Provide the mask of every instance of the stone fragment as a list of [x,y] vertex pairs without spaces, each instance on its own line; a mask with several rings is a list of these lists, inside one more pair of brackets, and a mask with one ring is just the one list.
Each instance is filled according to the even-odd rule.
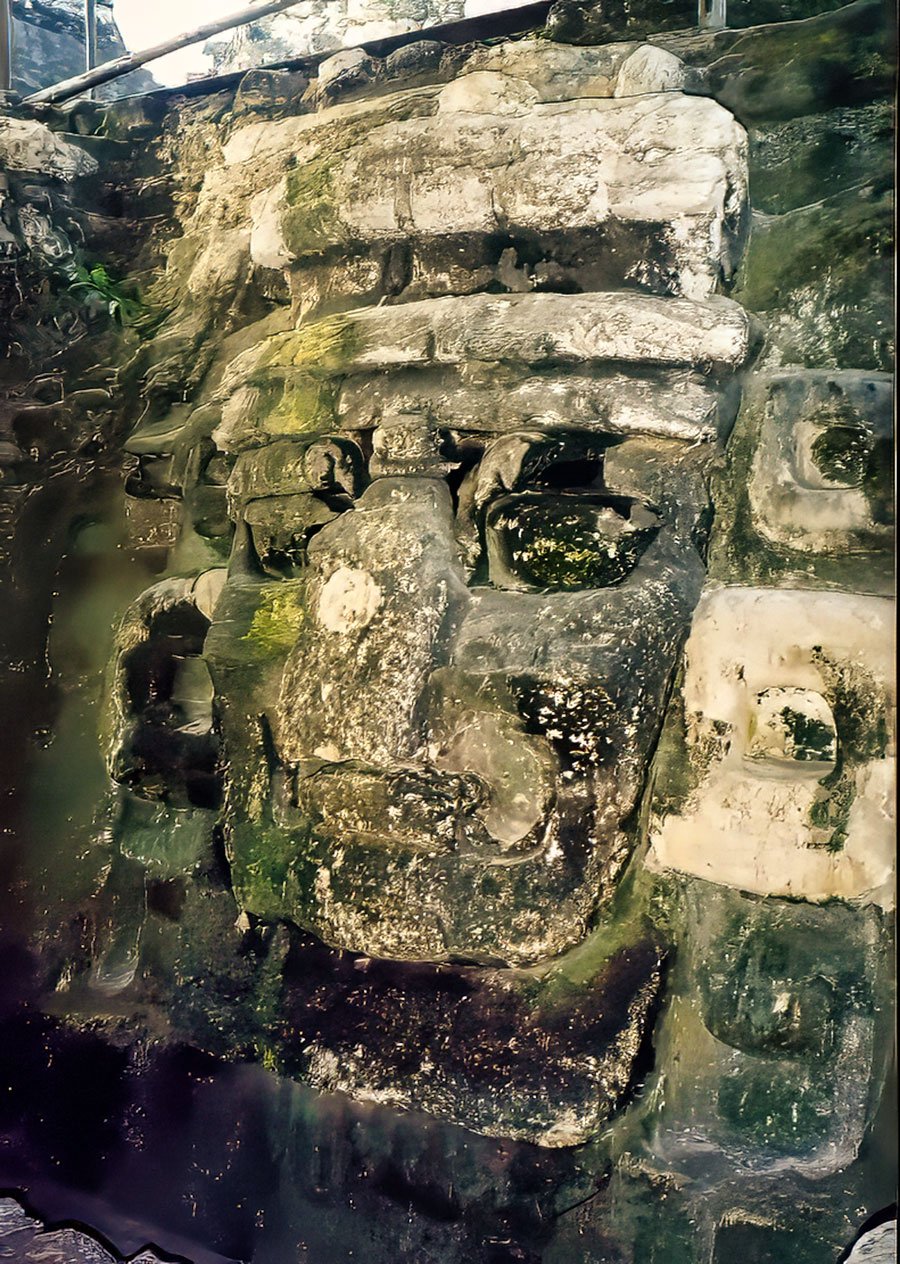
[[548,103],[579,99],[615,97],[619,74],[623,65],[640,47],[634,43],[606,43],[598,47],[579,47],[526,38],[476,49],[463,67],[463,75],[476,71],[488,71],[526,82],[534,89],[538,100]]
[[423,74],[434,70],[440,63],[443,52],[443,44],[433,40],[417,40],[391,52],[384,60],[384,74],[387,79]]
[[630,55],[621,66],[617,77],[614,95],[619,98],[651,93],[681,91],[686,85],[687,79],[686,69],[680,59],[663,49],[653,45],[646,44],[641,46]]
[[63,139],[39,121],[2,116],[0,120],[0,168],[10,171],[44,175],[66,182],[95,173],[98,168],[97,160],[78,145]]
[[897,1220],[888,1221],[865,1233],[858,1239],[846,1260],[846,1264],[894,1264],[897,1257]]
[[370,79],[375,67],[374,60],[360,48],[348,48],[340,51],[320,62],[317,70],[316,89],[318,94],[324,97],[334,97],[351,87],[358,87]]
[[890,909],[893,901],[892,748],[893,712],[892,603],[882,598],[808,591],[726,588],[708,590],[699,604],[685,652],[684,713],[685,753],[671,752],[656,779],[650,860],[656,868],[668,867],[747,891],[820,901],[836,897],[868,901]]
[[307,76],[300,72],[258,68],[247,71],[241,79],[236,92],[232,110],[235,118],[248,113],[267,114],[281,111],[302,96],[309,83]]

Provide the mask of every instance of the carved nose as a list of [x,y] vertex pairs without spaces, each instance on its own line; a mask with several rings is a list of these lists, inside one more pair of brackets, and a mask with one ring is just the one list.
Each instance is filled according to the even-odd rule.
[[372,484],[358,501],[356,508],[323,528],[311,543],[306,622],[286,666],[278,713],[278,738],[283,758],[290,763],[317,757],[331,761],[355,759],[386,767],[416,759],[424,743],[424,694],[431,673],[446,657],[454,623],[468,599],[453,535],[452,503],[446,483],[426,478],[383,478]]

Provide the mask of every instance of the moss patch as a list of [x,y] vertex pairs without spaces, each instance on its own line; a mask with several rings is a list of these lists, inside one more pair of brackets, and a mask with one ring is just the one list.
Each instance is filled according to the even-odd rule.
[[306,613],[304,605],[305,586],[302,580],[286,580],[274,585],[269,585],[263,591],[248,631],[242,639],[251,644],[260,655],[266,657],[285,654],[293,647],[306,620]]

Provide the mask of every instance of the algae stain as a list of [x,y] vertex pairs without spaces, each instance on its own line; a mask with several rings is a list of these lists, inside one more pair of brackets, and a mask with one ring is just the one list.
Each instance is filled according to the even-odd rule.
[[304,586],[303,581],[285,580],[275,586],[268,587],[263,593],[248,630],[242,638],[265,656],[285,653],[292,648],[304,624],[306,615],[303,603]]

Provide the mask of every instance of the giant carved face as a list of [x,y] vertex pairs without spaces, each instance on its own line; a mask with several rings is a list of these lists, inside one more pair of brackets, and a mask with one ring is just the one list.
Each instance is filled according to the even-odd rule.
[[[154,800],[153,829],[192,830],[170,815],[219,809],[209,774],[225,753],[225,832],[237,897],[250,913],[288,918],[334,945],[382,957],[531,963],[574,945],[615,888],[680,647],[702,584],[709,461],[734,412],[727,380],[748,356],[748,321],[737,305],[709,294],[730,268],[741,219],[743,132],[719,105],[670,90],[679,64],[658,50],[606,50],[605,79],[582,52],[522,45],[438,88],[235,131],[204,195],[235,198],[236,178],[249,183],[251,257],[286,269],[302,315],[295,329],[262,329],[227,364],[214,398],[216,423],[200,454],[200,484],[225,481],[235,541],[227,576],[167,582],[143,598],[120,645],[117,736],[111,738],[111,769],[138,799]],[[690,180],[672,188],[675,141],[686,128],[697,133]],[[393,301],[364,308],[379,274]],[[152,465],[153,436],[136,445]],[[509,161],[495,173],[497,143]]]

